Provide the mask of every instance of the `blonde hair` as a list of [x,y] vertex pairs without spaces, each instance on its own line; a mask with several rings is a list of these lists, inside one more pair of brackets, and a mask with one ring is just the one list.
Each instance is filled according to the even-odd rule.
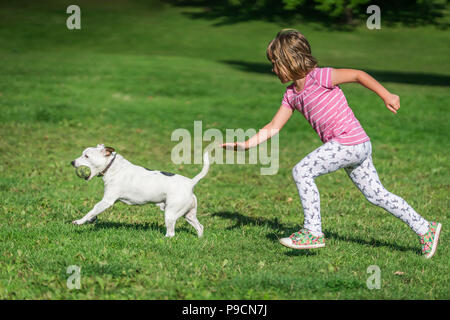
[[279,71],[281,76],[290,81],[291,81],[303,78],[313,69],[317,66],[317,61],[311,54],[311,48],[306,38],[298,31],[294,29],[282,29],[277,35],[269,44],[266,51],[267,58],[271,61],[273,60]]

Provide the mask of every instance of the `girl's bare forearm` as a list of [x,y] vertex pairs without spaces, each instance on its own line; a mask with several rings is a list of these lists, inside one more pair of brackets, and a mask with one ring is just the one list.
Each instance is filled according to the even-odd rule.
[[380,98],[384,100],[389,96],[390,92],[379,83],[378,81],[368,74],[366,72],[360,71],[357,75],[357,82],[376,93]]
[[245,148],[248,149],[254,147],[267,140],[279,132],[279,129],[274,128],[271,123],[269,123],[261,129],[259,131],[256,135],[253,136],[245,142]]

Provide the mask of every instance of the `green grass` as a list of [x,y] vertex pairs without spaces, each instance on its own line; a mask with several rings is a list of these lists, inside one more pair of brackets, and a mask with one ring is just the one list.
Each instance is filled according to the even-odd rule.
[[[193,120],[202,120],[205,128],[259,128],[268,122],[279,107],[284,88],[273,75],[266,73],[265,46],[283,25],[260,21],[214,26],[215,21],[191,19],[185,13],[201,9],[149,4],[144,1],[78,1],[82,11],[82,30],[70,31],[65,28],[66,8],[72,1],[11,1],[0,6],[0,299],[449,299],[448,251],[449,163],[449,37],[447,32],[430,27],[410,29],[398,27],[371,31],[361,27],[352,32],[331,32],[318,25],[293,25],[306,34],[322,66],[360,68],[380,79],[387,88],[401,97],[402,107],[397,116],[389,112],[377,96],[359,85],[343,85],[349,103],[372,140],[374,163],[386,188],[406,199],[424,217],[444,224],[437,255],[428,261],[421,256],[417,237],[405,224],[379,208],[369,204],[342,171],[317,178],[321,193],[322,219],[328,246],[320,250],[294,251],[280,246],[277,239],[299,229],[304,219],[290,169],[321,142],[300,114],[295,114],[280,134],[280,168],[277,175],[260,176],[260,165],[213,165],[207,177],[195,187],[199,203],[198,218],[205,228],[204,238],[198,239],[193,228],[180,218],[174,238],[166,240],[163,213],[154,205],[130,206],[120,203],[100,215],[97,224],[78,227],[69,222],[85,215],[104,194],[101,178],[87,183],[79,179],[69,164],[84,148],[101,143],[111,146],[135,164],[194,177],[202,165],[177,165],[171,162],[171,149],[177,144],[169,139],[177,127],[193,131]],[[66,270],[69,265],[81,266],[81,290],[68,290]],[[382,289],[370,291],[366,286],[369,265],[380,266]]]

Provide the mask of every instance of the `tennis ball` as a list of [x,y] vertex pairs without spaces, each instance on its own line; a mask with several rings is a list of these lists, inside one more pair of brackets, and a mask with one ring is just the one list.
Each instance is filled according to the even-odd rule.
[[86,179],[90,176],[91,172],[90,168],[87,166],[80,166],[76,168],[76,172],[77,176],[81,178]]

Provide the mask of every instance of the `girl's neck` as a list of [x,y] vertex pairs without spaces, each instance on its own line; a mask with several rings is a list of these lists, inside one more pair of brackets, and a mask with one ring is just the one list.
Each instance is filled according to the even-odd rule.
[[294,81],[294,85],[295,89],[297,92],[301,92],[304,89],[305,85],[306,77],[305,77],[301,79],[299,79]]

